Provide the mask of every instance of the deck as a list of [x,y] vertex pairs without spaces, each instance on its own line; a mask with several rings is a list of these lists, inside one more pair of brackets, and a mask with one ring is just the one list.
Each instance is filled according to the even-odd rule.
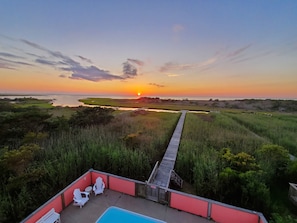
[[193,222],[198,223],[209,223],[213,221],[191,214],[171,208],[166,205],[164,205],[151,201],[142,198],[130,196],[125,194],[107,189],[103,194],[95,196],[94,194],[90,194],[90,199],[87,203],[82,209],[77,206],[69,205],[66,209],[62,211],[61,216],[61,222],[66,223],[95,223],[96,221],[107,208],[111,206],[115,206],[141,214],[162,220],[168,223],[181,223],[185,222],[189,223]]
[[168,187],[168,183],[171,176],[171,172],[174,168],[175,163],[178,151],[180,141],[182,133],[184,122],[186,114],[186,111],[182,111],[182,113],[176,127],[168,146],[163,158],[158,169],[154,179],[152,179],[152,183],[163,187]]

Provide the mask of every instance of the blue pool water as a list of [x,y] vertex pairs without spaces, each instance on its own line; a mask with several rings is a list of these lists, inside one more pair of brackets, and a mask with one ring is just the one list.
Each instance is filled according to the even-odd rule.
[[166,222],[153,218],[143,215],[133,212],[123,209],[116,207],[109,207],[100,217],[97,221],[96,223],[166,223]]

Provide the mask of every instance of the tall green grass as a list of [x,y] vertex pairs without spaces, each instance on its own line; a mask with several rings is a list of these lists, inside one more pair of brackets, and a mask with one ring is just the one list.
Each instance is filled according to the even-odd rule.
[[[178,154],[177,158],[176,169],[183,179],[194,185],[197,194],[202,196],[211,197],[215,196],[217,189],[215,179],[217,179],[220,169],[217,153],[223,148],[230,148],[232,152],[236,154],[243,151],[247,153],[254,154],[255,150],[261,145],[266,142],[266,140],[255,136],[254,133],[231,118],[222,113],[196,114],[188,113],[186,117]],[[205,184],[202,188],[201,184]]]
[[[67,131],[61,131],[56,134],[50,134],[49,138],[40,145],[42,149],[35,154],[34,160],[22,174],[18,175],[12,175],[7,181],[7,185],[1,185],[0,196],[0,217],[3,222],[18,222],[74,180],[91,168],[115,174],[126,177],[143,181],[147,179],[156,161],[161,159],[165,151],[168,143],[174,130],[180,114],[168,113],[145,112],[143,113],[127,112],[118,114],[109,124],[92,126],[87,128],[74,128]],[[131,145],[124,140],[130,135],[135,135],[134,143]]]
[[257,135],[264,138],[272,143],[280,145],[289,150],[290,153],[297,156],[297,114],[280,114],[254,113],[248,114],[250,113],[240,113],[242,114],[229,113],[228,116],[234,120],[252,131]]

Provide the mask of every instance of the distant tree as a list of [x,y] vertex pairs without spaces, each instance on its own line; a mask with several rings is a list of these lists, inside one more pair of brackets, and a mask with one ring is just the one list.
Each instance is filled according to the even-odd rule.
[[52,116],[45,111],[37,108],[32,107],[28,108],[14,109],[15,112],[4,115],[0,116],[0,147],[8,146],[10,150],[11,149],[16,149],[20,147],[23,139],[25,135],[29,132],[42,132],[47,125],[47,121]]
[[49,120],[48,120],[47,124],[46,129],[49,133],[50,134],[54,134],[62,132],[60,131],[65,131],[69,130],[69,120],[63,116],[56,116],[58,117],[54,117]]
[[8,150],[7,148],[6,151],[2,151],[2,154],[0,158],[0,163],[2,167],[4,167],[13,173],[17,175],[19,175],[25,171],[25,170],[33,160],[34,154],[36,151],[40,150],[40,147],[36,144],[29,144],[21,146],[19,149]]
[[73,126],[78,126],[83,127],[95,125],[100,125],[109,123],[113,118],[112,112],[115,110],[109,108],[93,107],[95,108],[89,107],[87,107],[89,108],[85,108],[82,110],[78,111],[73,115],[71,117],[69,121],[70,125]]

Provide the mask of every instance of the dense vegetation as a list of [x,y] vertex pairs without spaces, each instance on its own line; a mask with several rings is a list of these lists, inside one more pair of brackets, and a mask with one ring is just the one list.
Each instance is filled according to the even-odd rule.
[[0,165],[1,171],[0,182],[0,222],[18,222],[82,174],[91,168],[116,174],[144,181],[148,178],[151,170],[156,161],[161,159],[180,115],[176,113],[167,114],[142,111],[119,113],[115,115],[112,109],[76,107],[70,114],[66,107],[67,118],[56,114],[61,114],[60,108],[46,109],[34,106],[23,108],[1,101],[0,124],[1,128],[0,135]]
[[[194,185],[196,194],[231,204],[262,212],[269,218],[273,212],[276,219],[291,219],[291,215],[294,208],[289,202],[287,197],[288,191],[288,182],[296,181],[297,177],[296,161],[289,160],[289,151],[295,154],[297,125],[296,126],[297,115],[279,115],[255,114],[222,112],[220,113],[198,114],[187,114],[176,165],[176,171],[188,182]],[[286,134],[288,140],[282,140]],[[274,222],[288,222],[286,221],[276,220]],[[276,130],[278,134],[274,133]]]
[[[144,181],[147,179],[156,161],[161,160],[179,117],[179,113],[148,112],[144,110],[129,112],[122,112],[111,109],[97,107],[93,108],[85,107],[69,108],[53,107],[46,101],[31,99],[16,100],[0,100],[0,198],[0,222],[18,222],[90,168],[108,172]],[[289,159],[289,154],[297,155],[297,115],[286,113],[249,112],[233,109],[241,106],[237,102],[223,102],[216,100],[206,101],[205,109],[225,107],[221,112],[199,113],[187,113],[175,170],[186,182],[193,186],[195,194],[242,207],[262,212],[275,223],[283,223],[296,222],[294,209],[287,199],[288,182],[297,182],[297,161]],[[142,98],[137,102],[139,107],[147,107],[146,103],[161,108],[166,108],[166,103],[170,103],[169,108],[176,109],[194,105],[195,110],[201,109],[202,102],[167,100],[165,102],[157,98],[152,99]],[[287,111],[294,109],[295,104],[291,105],[285,101],[281,103],[269,100],[264,103],[268,110]],[[245,105],[262,110],[258,100],[244,100]],[[117,100],[114,105],[119,105]]]

